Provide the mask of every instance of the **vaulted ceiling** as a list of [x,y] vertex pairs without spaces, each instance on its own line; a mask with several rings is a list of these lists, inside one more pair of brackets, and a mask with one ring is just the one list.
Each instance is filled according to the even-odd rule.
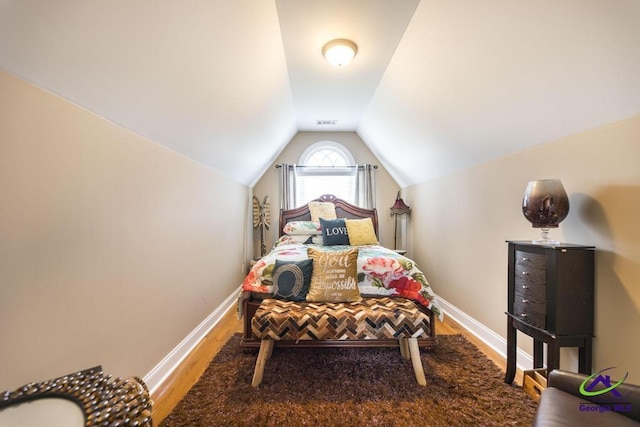
[[[245,184],[253,185],[297,131],[356,131],[401,186],[417,183],[568,135],[640,113],[640,2],[636,0],[485,0],[171,0],[0,0],[0,68]],[[322,45],[333,38],[349,38],[358,44],[358,54],[350,66],[336,70],[324,61],[321,54]],[[317,125],[324,120],[335,120],[335,125]]]

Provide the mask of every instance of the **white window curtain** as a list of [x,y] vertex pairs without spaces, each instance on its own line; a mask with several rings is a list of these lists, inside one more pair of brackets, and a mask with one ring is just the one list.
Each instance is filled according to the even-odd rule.
[[366,209],[372,209],[376,207],[375,196],[376,189],[375,186],[375,166],[370,164],[366,164],[357,166],[355,200],[355,204]]
[[280,168],[280,191],[281,195],[280,200],[281,209],[288,210],[298,206],[295,206],[296,200],[296,165],[294,164],[283,163]]

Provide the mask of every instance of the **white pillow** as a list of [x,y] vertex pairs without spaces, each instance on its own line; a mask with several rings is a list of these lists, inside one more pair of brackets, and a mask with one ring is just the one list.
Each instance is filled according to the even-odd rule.
[[293,221],[287,223],[283,229],[283,232],[288,235],[318,235],[322,233],[321,226],[319,222],[311,221]]

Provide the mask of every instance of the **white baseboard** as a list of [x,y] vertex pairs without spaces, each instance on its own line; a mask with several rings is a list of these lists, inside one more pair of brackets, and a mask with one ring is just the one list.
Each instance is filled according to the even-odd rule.
[[[459,309],[440,297],[437,298],[444,313],[462,326],[495,351],[506,361],[506,354],[507,344],[506,339],[499,335]],[[517,350],[517,367],[522,370],[528,370],[533,369],[533,357],[519,348]]]
[[229,310],[236,305],[240,289],[233,292],[233,294],[228,297],[205,319],[187,336],[157,365],[143,378],[150,391],[150,394],[154,394],[157,389],[162,383],[179,365],[195,347],[206,335],[223,317]]

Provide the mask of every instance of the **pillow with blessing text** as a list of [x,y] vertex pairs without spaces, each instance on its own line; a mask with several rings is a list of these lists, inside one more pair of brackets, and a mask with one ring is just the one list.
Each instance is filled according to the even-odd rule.
[[353,248],[345,250],[331,250],[312,247],[307,248],[308,257],[313,260],[313,271],[309,291],[305,300],[312,302],[343,302],[360,301],[361,299],[357,278],[357,268],[358,248]]

